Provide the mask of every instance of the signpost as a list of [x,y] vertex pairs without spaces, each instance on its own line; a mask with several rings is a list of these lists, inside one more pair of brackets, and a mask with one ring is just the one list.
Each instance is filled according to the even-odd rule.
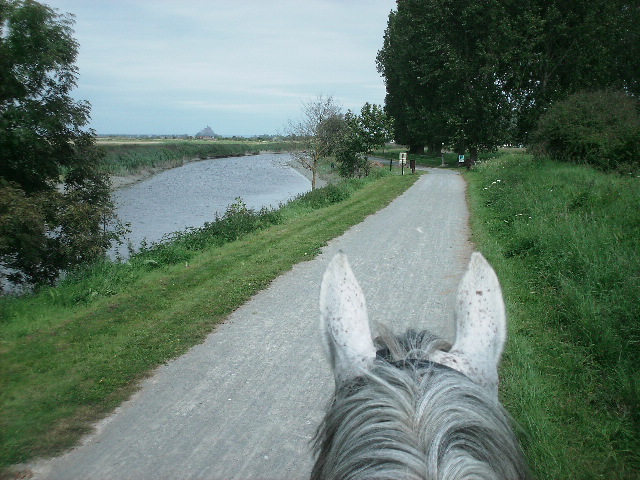
[[402,175],[404,175],[404,165],[406,165],[407,159],[407,153],[400,153],[399,156],[399,162],[402,168]]

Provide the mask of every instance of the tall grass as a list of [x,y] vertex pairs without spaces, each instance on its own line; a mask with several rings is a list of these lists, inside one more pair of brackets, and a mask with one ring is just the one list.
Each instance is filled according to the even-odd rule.
[[525,429],[528,454],[540,478],[636,478],[640,468],[640,321],[640,179],[603,174],[591,168],[533,160],[529,155],[511,155],[483,163],[467,174],[474,239],[494,265],[503,283],[510,321],[510,338],[503,368],[503,394],[507,403]]
[[160,143],[138,144],[133,143],[115,144],[101,144],[100,148],[104,150],[105,155],[102,162],[102,169],[107,173],[114,175],[123,175],[137,172],[144,169],[160,167],[166,168],[180,165],[184,162],[194,159],[219,158],[259,153],[260,150],[281,150],[287,146],[283,143],[218,142],[208,141],[204,142],[192,141],[168,141]]

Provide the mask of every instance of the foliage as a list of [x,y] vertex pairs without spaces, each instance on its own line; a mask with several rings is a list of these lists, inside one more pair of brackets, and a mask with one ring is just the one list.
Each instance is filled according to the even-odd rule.
[[321,208],[347,200],[352,194],[355,186],[349,182],[344,181],[337,184],[330,184],[322,188],[308,192],[297,197],[294,201],[294,203],[302,206],[309,207],[314,209]]
[[281,148],[285,146],[284,144],[270,144],[262,145],[246,143],[225,143],[218,141],[207,141],[203,142],[191,141],[170,141],[172,142],[145,144],[100,144],[99,148],[104,151],[104,157],[101,161],[100,169],[111,174],[120,175],[135,173],[148,168],[169,167],[181,166],[183,162],[198,159],[239,156],[258,153],[260,149],[268,150],[270,147]]
[[340,142],[339,147],[336,149],[335,156],[339,174],[343,177],[348,178],[356,176],[367,176],[370,167],[366,154],[368,150],[365,139],[361,132],[358,117],[348,110],[344,121],[345,125]]
[[512,155],[484,162],[467,174],[472,218],[473,240],[496,269],[502,283],[510,321],[508,344],[501,370],[501,389],[504,402],[524,429],[523,440],[530,460],[538,478],[634,478],[640,467],[637,447],[640,440],[640,349],[640,323],[636,314],[640,309],[640,257],[637,240],[640,236],[640,210],[629,207],[640,202],[638,178],[606,174],[589,167],[564,164],[545,159],[536,161],[529,155]]
[[376,148],[384,147],[393,137],[393,120],[389,117],[381,106],[367,102],[362,108],[359,115],[354,117],[355,128],[358,135],[361,139],[365,153],[370,153]]
[[302,103],[302,116],[298,121],[289,121],[288,132],[290,136],[301,142],[299,150],[292,153],[296,160],[306,168],[312,171],[312,189],[316,189],[316,180],[319,161],[334,152],[340,139],[343,126],[342,115],[342,109],[331,95],[326,97],[320,94],[314,99]]
[[[170,359],[178,356],[201,341],[216,325],[274,279],[297,263],[316,256],[324,244],[389,203],[418,179],[412,176],[389,176],[377,181],[368,179],[349,181],[351,195],[342,202],[314,209],[295,201],[282,208],[282,221],[220,246],[215,238],[211,244],[196,242],[198,252],[191,254],[187,263],[179,257],[188,246],[175,242],[176,253],[165,252],[166,263],[159,265],[163,258],[135,257],[128,263],[102,262],[68,277],[58,286],[43,289],[35,294],[18,297],[0,297],[0,337],[2,341],[0,387],[0,466],[4,467],[39,456],[57,453],[75,444],[97,419],[111,411],[137,388],[139,380]],[[245,209],[238,203],[227,216],[247,216]]]
[[410,145],[410,153],[421,153],[425,144],[439,148],[444,141],[462,152],[469,147],[473,157],[478,149],[492,149],[503,141],[502,134],[509,119],[508,97],[503,88],[508,70],[508,60],[514,47],[509,43],[510,28],[500,21],[507,15],[505,3],[497,0],[481,3],[437,0],[429,2],[408,0],[398,3],[397,11],[391,13],[382,48],[377,57],[378,69],[385,78],[387,87],[386,110],[395,119],[397,143]]
[[34,1],[2,0],[0,4],[0,260],[2,274],[17,282],[43,283],[53,281],[60,271],[100,257],[117,234],[117,228],[108,230],[103,227],[114,219],[107,178],[96,169],[101,157],[94,147],[93,132],[81,130],[89,120],[89,103],[74,101],[69,94],[75,86],[78,73],[75,66],[78,44],[73,38],[72,19]]
[[214,222],[206,222],[202,227],[189,229],[165,235],[160,242],[149,245],[144,245],[140,252],[136,254],[132,262],[142,262],[154,267],[173,264],[187,261],[197,253],[212,246],[220,246],[244,237],[250,233],[282,222],[282,214],[276,210],[264,208],[258,211],[248,208],[242,199],[238,197],[235,202],[228,206],[224,214],[220,216],[217,213]]
[[587,163],[606,170],[614,169],[623,164],[638,164],[640,157],[640,105],[638,101],[623,93],[610,91],[576,93],[562,101],[556,103],[540,118],[537,129],[533,135],[533,151],[538,155],[547,155],[556,160],[578,163]]
[[480,3],[457,0],[403,0],[389,17],[383,45],[377,56],[378,69],[385,79],[387,93],[385,108],[395,121],[395,138],[398,143],[411,146],[411,153],[419,153],[424,144],[435,147],[445,143],[460,152],[467,148],[475,159],[475,149],[482,151],[507,142],[524,142],[539,116],[552,102],[584,89],[594,90],[610,87],[638,95],[640,91],[637,74],[640,69],[640,42],[636,26],[640,23],[640,11],[635,3],[624,0],[597,0],[589,2],[492,0]]
[[610,88],[636,95],[640,95],[640,83],[636,72],[640,71],[640,36],[637,27],[640,21],[640,10],[636,2],[625,0],[597,0],[586,2],[573,2],[538,0],[532,2],[514,2],[515,9],[510,17],[520,19],[516,39],[518,56],[513,64],[514,72],[507,86],[512,97],[512,104],[517,113],[516,129],[514,133],[519,142],[527,139],[528,133],[533,131],[541,114],[554,102],[561,100],[572,94],[586,90],[592,91]]
[[370,165],[367,157],[375,148],[382,147],[392,138],[393,123],[380,106],[366,102],[358,116],[350,111],[345,114],[342,135],[338,146],[335,150],[335,156],[340,175],[344,177],[367,176],[370,170]]

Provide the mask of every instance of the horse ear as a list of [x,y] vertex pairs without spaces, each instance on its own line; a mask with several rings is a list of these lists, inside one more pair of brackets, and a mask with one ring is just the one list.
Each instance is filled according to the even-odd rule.
[[371,336],[364,295],[348,263],[346,255],[340,252],[331,261],[323,277],[320,295],[320,307],[322,328],[328,345],[336,382],[338,384],[361,374],[364,369],[368,368],[375,358],[376,352]]
[[433,360],[457,370],[464,374],[477,383],[485,386],[497,396],[498,382],[497,370],[506,338],[506,314],[500,285],[496,274],[484,257],[476,251],[472,256],[467,270],[460,284],[457,296],[456,319],[456,339],[449,353],[440,352]]

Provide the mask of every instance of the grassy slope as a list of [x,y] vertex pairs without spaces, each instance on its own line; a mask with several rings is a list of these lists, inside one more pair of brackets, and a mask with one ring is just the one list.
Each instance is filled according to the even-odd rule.
[[316,210],[302,209],[286,212],[283,223],[252,234],[241,240],[206,250],[184,262],[147,271],[132,271],[125,291],[106,296],[102,294],[89,295],[85,301],[68,307],[61,306],[54,289],[26,299],[1,303],[0,388],[2,406],[0,412],[0,465],[5,466],[41,455],[51,455],[75,443],[90,427],[90,422],[107,413],[135,390],[137,382],[162,362],[179,355],[198,342],[231,312],[295,263],[312,258],[326,242],[386,205],[415,181],[417,176],[390,176],[368,184],[341,203]]
[[529,155],[513,155],[487,162],[468,174],[473,239],[495,268],[502,282],[510,320],[510,336],[501,371],[503,401],[525,430],[523,436],[529,458],[538,477],[551,479],[602,478],[637,478],[640,470],[639,448],[640,324],[638,317],[640,309],[640,198],[639,179],[604,174],[587,167],[533,161]]

